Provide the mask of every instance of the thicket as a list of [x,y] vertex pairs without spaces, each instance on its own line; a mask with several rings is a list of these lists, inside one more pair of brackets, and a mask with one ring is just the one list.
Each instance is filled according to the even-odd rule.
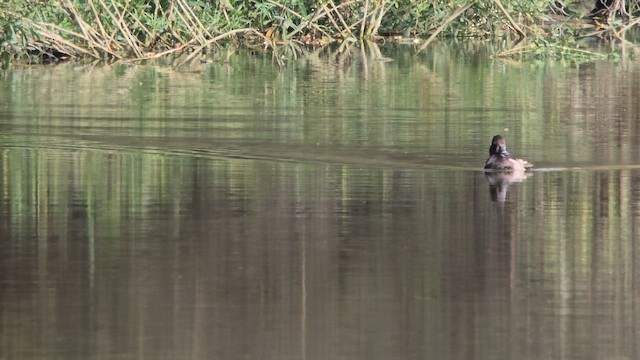
[[[429,38],[418,48],[423,48],[436,36],[477,37],[493,37],[500,36],[529,37],[533,40],[511,51],[521,53],[530,51],[541,53],[576,48],[572,42],[581,26],[568,25],[568,20],[581,18],[589,13],[587,2],[593,8],[593,1],[531,0],[323,0],[4,0],[0,5],[0,55],[4,66],[18,59],[35,62],[84,57],[106,60],[136,60],[157,58],[173,54],[182,56],[184,61],[229,41],[261,49],[286,47],[316,46],[334,42],[356,42],[383,36],[395,36]],[[617,0],[596,0],[604,11],[590,33],[580,35],[623,39],[625,31],[640,22],[629,15],[637,12],[637,2]],[[554,22],[554,27],[543,26],[545,22]],[[616,14],[624,15],[618,21]]]

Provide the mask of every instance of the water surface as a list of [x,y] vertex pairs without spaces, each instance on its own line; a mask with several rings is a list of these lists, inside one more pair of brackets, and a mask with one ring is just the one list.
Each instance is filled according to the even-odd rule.
[[[365,53],[324,50],[280,68],[269,58],[236,53],[228,63],[195,64],[179,71],[157,65],[63,65],[44,67],[17,67],[0,77],[0,359],[638,359],[640,311],[638,268],[640,209],[640,65],[635,62],[585,64],[573,67],[555,63],[529,64],[490,60],[484,47],[440,45],[416,58],[411,49],[390,47]],[[492,135],[503,133],[511,151],[535,163],[538,170],[527,177],[491,177],[481,171]],[[376,55],[392,57],[394,62],[375,62]]]

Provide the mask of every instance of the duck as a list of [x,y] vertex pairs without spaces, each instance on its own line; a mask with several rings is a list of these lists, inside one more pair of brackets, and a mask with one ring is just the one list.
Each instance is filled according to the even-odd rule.
[[534,165],[525,160],[516,158],[507,151],[505,139],[500,135],[494,135],[489,151],[489,157],[485,163],[484,169],[489,170],[523,171],[530,170]]

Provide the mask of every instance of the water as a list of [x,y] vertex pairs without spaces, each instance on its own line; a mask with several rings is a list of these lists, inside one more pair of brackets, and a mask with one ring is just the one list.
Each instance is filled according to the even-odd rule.
[[[526,64],[488,59],[482,47],[439,46],[415,58],[411,49],[385,47],[380,53],[395,60],[384,64],[353,51],[350,56],[328,50],[278,69],[268,57],[233,55],[230,63],[196,64],[180,71],[148,65],[70,65],[16,68],[0,77],[0,359],[631,359],[639,358],[638,229],[640,223],[639,64],[603,62],[570,67],[559,64]],[[529,177],[489,177],[481,171],[492,135],[504,134],[510,150],[537,165]]]

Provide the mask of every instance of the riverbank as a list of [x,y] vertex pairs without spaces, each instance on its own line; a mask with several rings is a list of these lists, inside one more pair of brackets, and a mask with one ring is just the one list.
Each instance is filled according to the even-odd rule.
[[346,44],[380,39],[415,43],[418,51],[423,50],[437,37],[444,37],[525,40],[507,51],[501,52],[497,56],[537,56],[541,57],[610,55],[593,53],[584,49],[579,39],[587,37],[625,42],[627,31],[635,28],[640,21],[631,17],[625,21],[609,18],[607,23],[584,19],[592,1],[575,1],[561,7],[554,1],[502,2],[498,0],[479,1],[417,2],[409,0],[370,0],[328,1],[320,3],[297,0],[275,0],[253,1],[225,0],[214,2],[202,0],[158,0],[96,1],[62,0],[58,2],[9,0],[0,6],[0,57],[5,68],[15,61],[38,63],[85,58],[109,61],[140,61],[178,55],[181,59],[177,64],[183,64],[202,54],[214,51],[225,44],[239,45],[258,50],[274,51],[276,61],[280,61],[279,52],[288,51],[298,52],[301,47],[321,46],[335,42]]

